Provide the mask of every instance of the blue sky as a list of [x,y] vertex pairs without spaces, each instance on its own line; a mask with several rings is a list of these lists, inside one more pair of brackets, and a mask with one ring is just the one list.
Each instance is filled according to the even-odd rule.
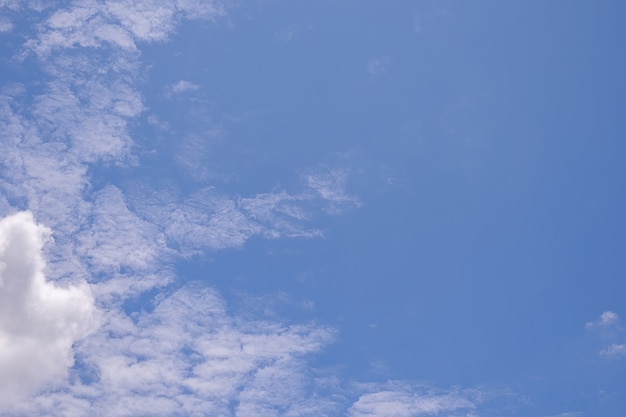
[[625,6],[615,1],[315,1],[95,1],[57,2],[0,0],[0,414],[10,416],[426,416],[484,416],[557,417],[622,416],[626,409],[626,255],[626,111]]

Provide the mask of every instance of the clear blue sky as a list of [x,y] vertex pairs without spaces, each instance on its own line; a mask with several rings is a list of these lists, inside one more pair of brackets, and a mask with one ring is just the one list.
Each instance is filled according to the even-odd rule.
[[119,1],[54,3],[0,2],[0,216],[0,341],[0,412],[7,416],[419,416],[622,417],[626,411],[626,194],[626,6],[617,1],[314,1]]

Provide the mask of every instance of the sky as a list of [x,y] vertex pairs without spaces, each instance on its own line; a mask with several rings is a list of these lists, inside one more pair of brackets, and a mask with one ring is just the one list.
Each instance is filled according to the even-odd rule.
[[197,417],[201,416],[490,417],[622,417],[626,411],[626,67],[626,4],[617,1],[427,0],[314,0],[84,0],[78,1],[0,0],[0,415],[7,416]]

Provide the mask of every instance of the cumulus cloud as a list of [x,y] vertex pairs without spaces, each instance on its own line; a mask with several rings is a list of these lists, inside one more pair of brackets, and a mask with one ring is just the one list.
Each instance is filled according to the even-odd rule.
[[46,280],[44,274],[45,262],[42,255],[42,248],[50,237],[50,230],[35,223],[31,213],[23,212],[0,219],[0,403],[15,400],[15,396],[27,394],[56,379],[62,378],[73,363],[73,344],[87,335],[93,324],[94,302],[85,283],[62,288]]

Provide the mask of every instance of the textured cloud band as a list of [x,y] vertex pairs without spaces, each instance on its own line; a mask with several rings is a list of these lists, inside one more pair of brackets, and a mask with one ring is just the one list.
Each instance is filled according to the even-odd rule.
[[93,323],[94,303],[86,284],[61,288],[46,280],[44,274],[45,262],[42,255],[43,244],[51,238],[49,229],[36,224],[30,212],[23,212],[0,219],[0,402],[14,399],[15,395],[26,394],[59,377],[63,377],[73,362],[72,345],[87,334]]

